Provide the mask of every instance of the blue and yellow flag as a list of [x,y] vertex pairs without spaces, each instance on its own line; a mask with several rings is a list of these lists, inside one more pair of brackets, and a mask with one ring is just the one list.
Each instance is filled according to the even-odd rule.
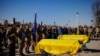
[[35,13],[34,25],[33,32],[35,35],[37,31],[37,22],[36,17],[37,19],[37,13]]

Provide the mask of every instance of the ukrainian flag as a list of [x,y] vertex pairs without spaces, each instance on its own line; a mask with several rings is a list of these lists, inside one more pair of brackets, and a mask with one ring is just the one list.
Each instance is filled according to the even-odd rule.
[[37,19],[37,13],[35,13],[34,25],[33,32],[35,35],[37,31],[37,22],[36,17]]

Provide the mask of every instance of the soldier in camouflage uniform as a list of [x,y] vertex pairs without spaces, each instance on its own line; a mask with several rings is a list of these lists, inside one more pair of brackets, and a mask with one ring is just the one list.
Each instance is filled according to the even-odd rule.
[[95,29],[95,35],[96,39],[100,39],[99,36],[100,38],[100,27],[98,25]]
[[89,27],[88,28],[88,35],[91,40],[93,37],[93,27],[91,26]]
[[15,26],[12,26],[9,30],[7,34],[8,38],[8,42],[9,50],[9,56],[15,56],[15,48],[16,36],[16,30]]
[[29,28],[29,25],[26,25],[26,40],[27,38],[26,43],[26,52],[29,53],[30,53],[29,50],[29,48],[31,44],[31,32]]
[[25,42],[26,34],[24,25],[21,25],[18,33],[19,39],[20,40],[19,45],[19,50],[20,56],[25,56],[23,53],[24,45],[25,47]]
[[84,26],[83,29],[83,33],[86,35],[88,35],[88,30],[87,26]]

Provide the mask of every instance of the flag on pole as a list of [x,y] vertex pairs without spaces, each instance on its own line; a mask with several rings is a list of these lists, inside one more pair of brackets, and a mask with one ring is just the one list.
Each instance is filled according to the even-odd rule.
[[35,13],[34,25],[33,32],[35,35],[37,31],[37,22],[36,17],[37,19],[37,13]]
[[79,14],[80,13],[76,12],[76,16],[79,16]]
[[[33,38],[34,42],[33,40],[32,46],[34,46],[35,47],[37,43],[37,33],[36,35],[37,29],[37,13],[35,12],[34,25],[32,30]],[[35,49],[34,48],[34,50],[35,50]]]

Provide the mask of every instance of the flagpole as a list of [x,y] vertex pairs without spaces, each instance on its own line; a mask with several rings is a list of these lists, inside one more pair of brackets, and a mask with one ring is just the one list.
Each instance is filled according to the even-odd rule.
[[68,22],[69,24],[69,28],[70,26],[70,20]]
[[77,23],[79,23],[78,20],[79,13],[77,11],[76,14],[76,26],[80,25]]
[[80,13],[76,12],[76,24],[77,30],[77,34],[79,34],[79,26],[78,28],[79,24],[78,20],[79,22],[78,18],[79,14]]

